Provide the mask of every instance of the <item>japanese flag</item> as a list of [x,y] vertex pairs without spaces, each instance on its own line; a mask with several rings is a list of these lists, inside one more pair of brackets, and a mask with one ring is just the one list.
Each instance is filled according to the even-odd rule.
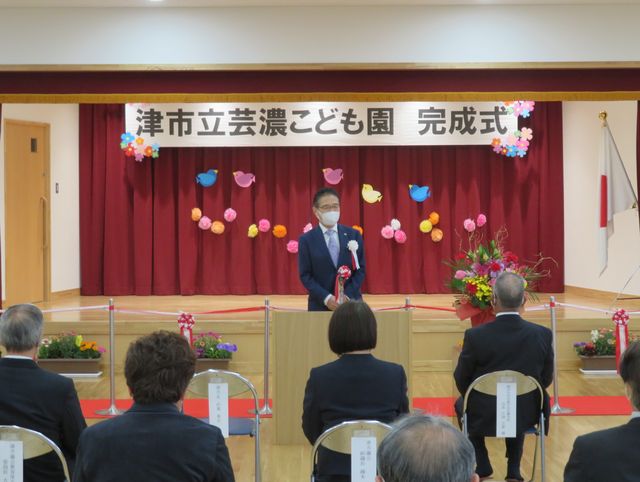
[[599,205],[600,209],[598,234],[599,242],[600,274],[606,269],[608,260],[608,239],[613,233],[613,219],[615,214],[637,206],[637,198],[607,123],[603,122],[599,161],[600,182],[599,191]]

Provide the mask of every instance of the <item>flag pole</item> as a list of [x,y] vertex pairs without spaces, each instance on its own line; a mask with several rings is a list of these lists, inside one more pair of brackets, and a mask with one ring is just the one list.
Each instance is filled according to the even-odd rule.
[[598,117],[601,121],[602,123],[602,127],[606,126],[607,122],[607,112],[605,111],[600,111],[598,115]]

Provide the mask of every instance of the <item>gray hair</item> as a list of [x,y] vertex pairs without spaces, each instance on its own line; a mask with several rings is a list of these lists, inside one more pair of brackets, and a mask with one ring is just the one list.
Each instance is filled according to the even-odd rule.
[[399,420],[388,435],[382,441],[377,452],[379,475],[387,482],[469,482],[474,474],[475,466],[475,454],[472,444],[463,434],[444,418],[423,414],[407,416]]
[[509,309],[517,309],[523,304],[524,300],[525,285],[524,280],[522,277],[515,273],[506,271],[497,276],[493,291],[495,296],[503,307]]
[[43,329],[43,314],[39,308],[30,304],[19,304],[12,306],[5,310],[0,319],[0,344],[4,345],[9,352],[23,352],[34,348],[39,345]]

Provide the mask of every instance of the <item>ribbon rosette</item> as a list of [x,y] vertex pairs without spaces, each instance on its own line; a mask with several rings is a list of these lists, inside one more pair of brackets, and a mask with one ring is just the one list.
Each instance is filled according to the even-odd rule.
[[621,356],[627,348],[628,342],[628,328],[629,316],[624,309],[619,309],[614,314],[612,318],[613,321],[616,325],[616,365],[619,372],[619,364]]
[[351,252],[352,258],[352,268],[355,270],[360,269],[360,267],[357,252],[359,245],[357,241],[355,240],[350,240],[347,244],[347,249]]
[[348,266],[343,265],[338,268],[336,277],[335,290],[335,297],[338,304],[344,302],[344,283],[350,278],[352,273]]
[[181,313],[178,319],[178,326],[181,331],[181,335],[185,337],[189,342],[191,346],[193,343],[193,334],[192,329],[195,324],[195,320],[192,314],[186,313]]

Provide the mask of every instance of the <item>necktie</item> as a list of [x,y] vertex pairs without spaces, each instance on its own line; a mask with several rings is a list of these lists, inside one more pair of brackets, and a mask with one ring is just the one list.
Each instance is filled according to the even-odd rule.
[[337,232],[330,228],[327,232],[329,237],[328,240],[328,248],[331,258],[333,262],[334,266],[337,266],[339,253],[339,244],[337,238]]

